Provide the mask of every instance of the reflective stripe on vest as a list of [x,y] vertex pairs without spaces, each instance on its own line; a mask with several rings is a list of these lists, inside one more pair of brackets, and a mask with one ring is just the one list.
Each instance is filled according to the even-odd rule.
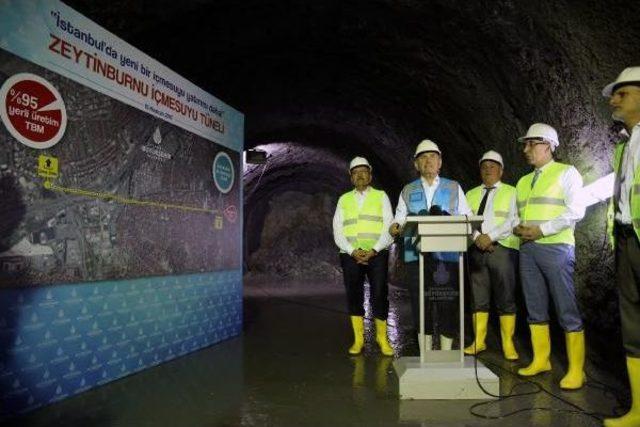
[[[512,199],[516,197],[516,188],[507,184],[502,183],[497,189],[493,199],[493,206],[494,224],[497,226],[503,224],[508,217]],[[478,186],[467,192],[466,196],[471,208],[476,215],[481,201],[483,186]],[[520,241],[518,237],[511,234],[509,236],[497,242],[503,246],[514,249],[519,249]]]
[[[556,162],[553,162],[546,167],[537,180],[533,189],[531,187],[534,173],[527,174],[519,180],[516,187],[517,195],[517,204],[521,223],[525,225],[539,225],[559,216],[567,210],[564,202],[565,194],[561,184],[561,179],[566,170],[572,166]],[[565,244],[576,245],[572,228],[566,228],[558,233],[538,239],[535,243],[548,244]]]
[[370,250],[380,238],[383,227],[382,205],[384,192],[370,187],[367,192],[361,208],[358,208],[358,204],[355,191],[351,191],[342,195],[339,201],[342,210],[343,222],[343,233],[348,242],[355,248]]
[[[632,179],[633,184],[631,188],[630,201],[630,207],[633,227],[637,237],[640,241],[640,165],[634,172],[633,181]],[[607,215],[607,229],[612,247],[615,248],[615,238],[613,230],[614,226],[615,214],[614,197],[610,199]],[[628,142],[624,142],[616,145],[614,155],[613,170],[617,177],[620,171],[624,151],[628,144]]]

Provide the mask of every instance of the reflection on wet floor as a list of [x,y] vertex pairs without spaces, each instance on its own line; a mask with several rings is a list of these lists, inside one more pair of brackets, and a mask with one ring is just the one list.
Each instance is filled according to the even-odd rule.
[[[613,395],[604,391],[600,381],[614,383],[619,390],[622,386],[588,365],[589,380],[586,387],[579,391],[563,392],[557,386],[567,362],[554,353],[552,371],[526,381],[513,374],[518,367],[529,360],[530,352],[527,342],[515,342],[521,355],[521,362],[507,362],[502,359],[496,334],[489,334],[487,351],[481,354],[482,362],[501,377],[501,393],[515,396],[503,400],[481,401],[400,401],[398,393],[398,381],[392,366],[393,358],[382,356],[375,342],[372,319],[367,311],[365,351],[356,357],[346,354],[352,338],[342,284],[248,278],[245,283],[245,326],[244,335],[39,410],[12,421],[7,425],[24,426],[270,426],[483,426],[490,425],[513,426],[600,426],[599,416],[612,414],[616,405]],[[388,320],[391,344],[399,355],[414,355],[418,353],[415,334],[410,326],[408,296],[404,290],[392,287],[390,294],[391,313]]]
[[392,373],[391,366],[393,358],[380,355],[376,357],[367,357],[362,354],[350,357],[353,364],[352,384],[354,391],[354,395],[367,389],[372,389],[377,395],[386,395],[389,391],[389,377]]

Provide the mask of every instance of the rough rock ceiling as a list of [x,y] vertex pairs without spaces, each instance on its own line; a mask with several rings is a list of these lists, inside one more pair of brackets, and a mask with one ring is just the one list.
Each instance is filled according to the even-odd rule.
[[392,176],[407,180],[412,174],[408,159],[416,142],[428,135],[445,147],[445,172],[471,183],[468,171],[482,150],[497,146],[518,170],[523,167],[517,148],[511,143],[533,120],[545,120],[557,126],[564,141],[573,141],[562,154],[595,169],[594,176],[603,172],[576,149],[593,142],[594,131],[601,141],[606,124],[606,107],[598,95],[601,86],[637,57],[640,28],[637,19],[640,2],[564,1],[344,1],[197,0],[176,2],[168,0],[131,2],[127,0],[97,1],[66,1],[70,5],[246,114],[246,146],[286,140],[306,145],[328,147],[344,160],[359,151],[378,159]]

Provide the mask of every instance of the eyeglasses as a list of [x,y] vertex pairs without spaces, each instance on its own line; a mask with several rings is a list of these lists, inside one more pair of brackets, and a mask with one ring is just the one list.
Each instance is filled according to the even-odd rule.
[[549,145],[549,143],[543,140],[539,139],[531,139],[523,141],[524,148],[532,148],[538,145],[540,145],[544,144]]

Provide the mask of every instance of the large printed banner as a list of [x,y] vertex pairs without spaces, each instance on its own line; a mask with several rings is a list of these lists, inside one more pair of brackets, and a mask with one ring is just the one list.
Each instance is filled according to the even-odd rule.
[[244,116],[56,0],[0,0],[0,420],[52,403],[240,334],[242,323],[242,260],[241,157]]
[[0,286],[35,285],[241,269],[241,166],[243,115],[56,0],[33,1],[0,2],[0,195]]
[[[169,69],[60,2],[55,0],[6,1],[2,0],[0,4],[0,47],[4,49],[109,96],[235,151],[241,151],[243,138],[243,115],[199,88]],[[27,94],[38,94],[40,89],[37,82],[27,83]],[[16,102],[12,94],[10,102]]]

